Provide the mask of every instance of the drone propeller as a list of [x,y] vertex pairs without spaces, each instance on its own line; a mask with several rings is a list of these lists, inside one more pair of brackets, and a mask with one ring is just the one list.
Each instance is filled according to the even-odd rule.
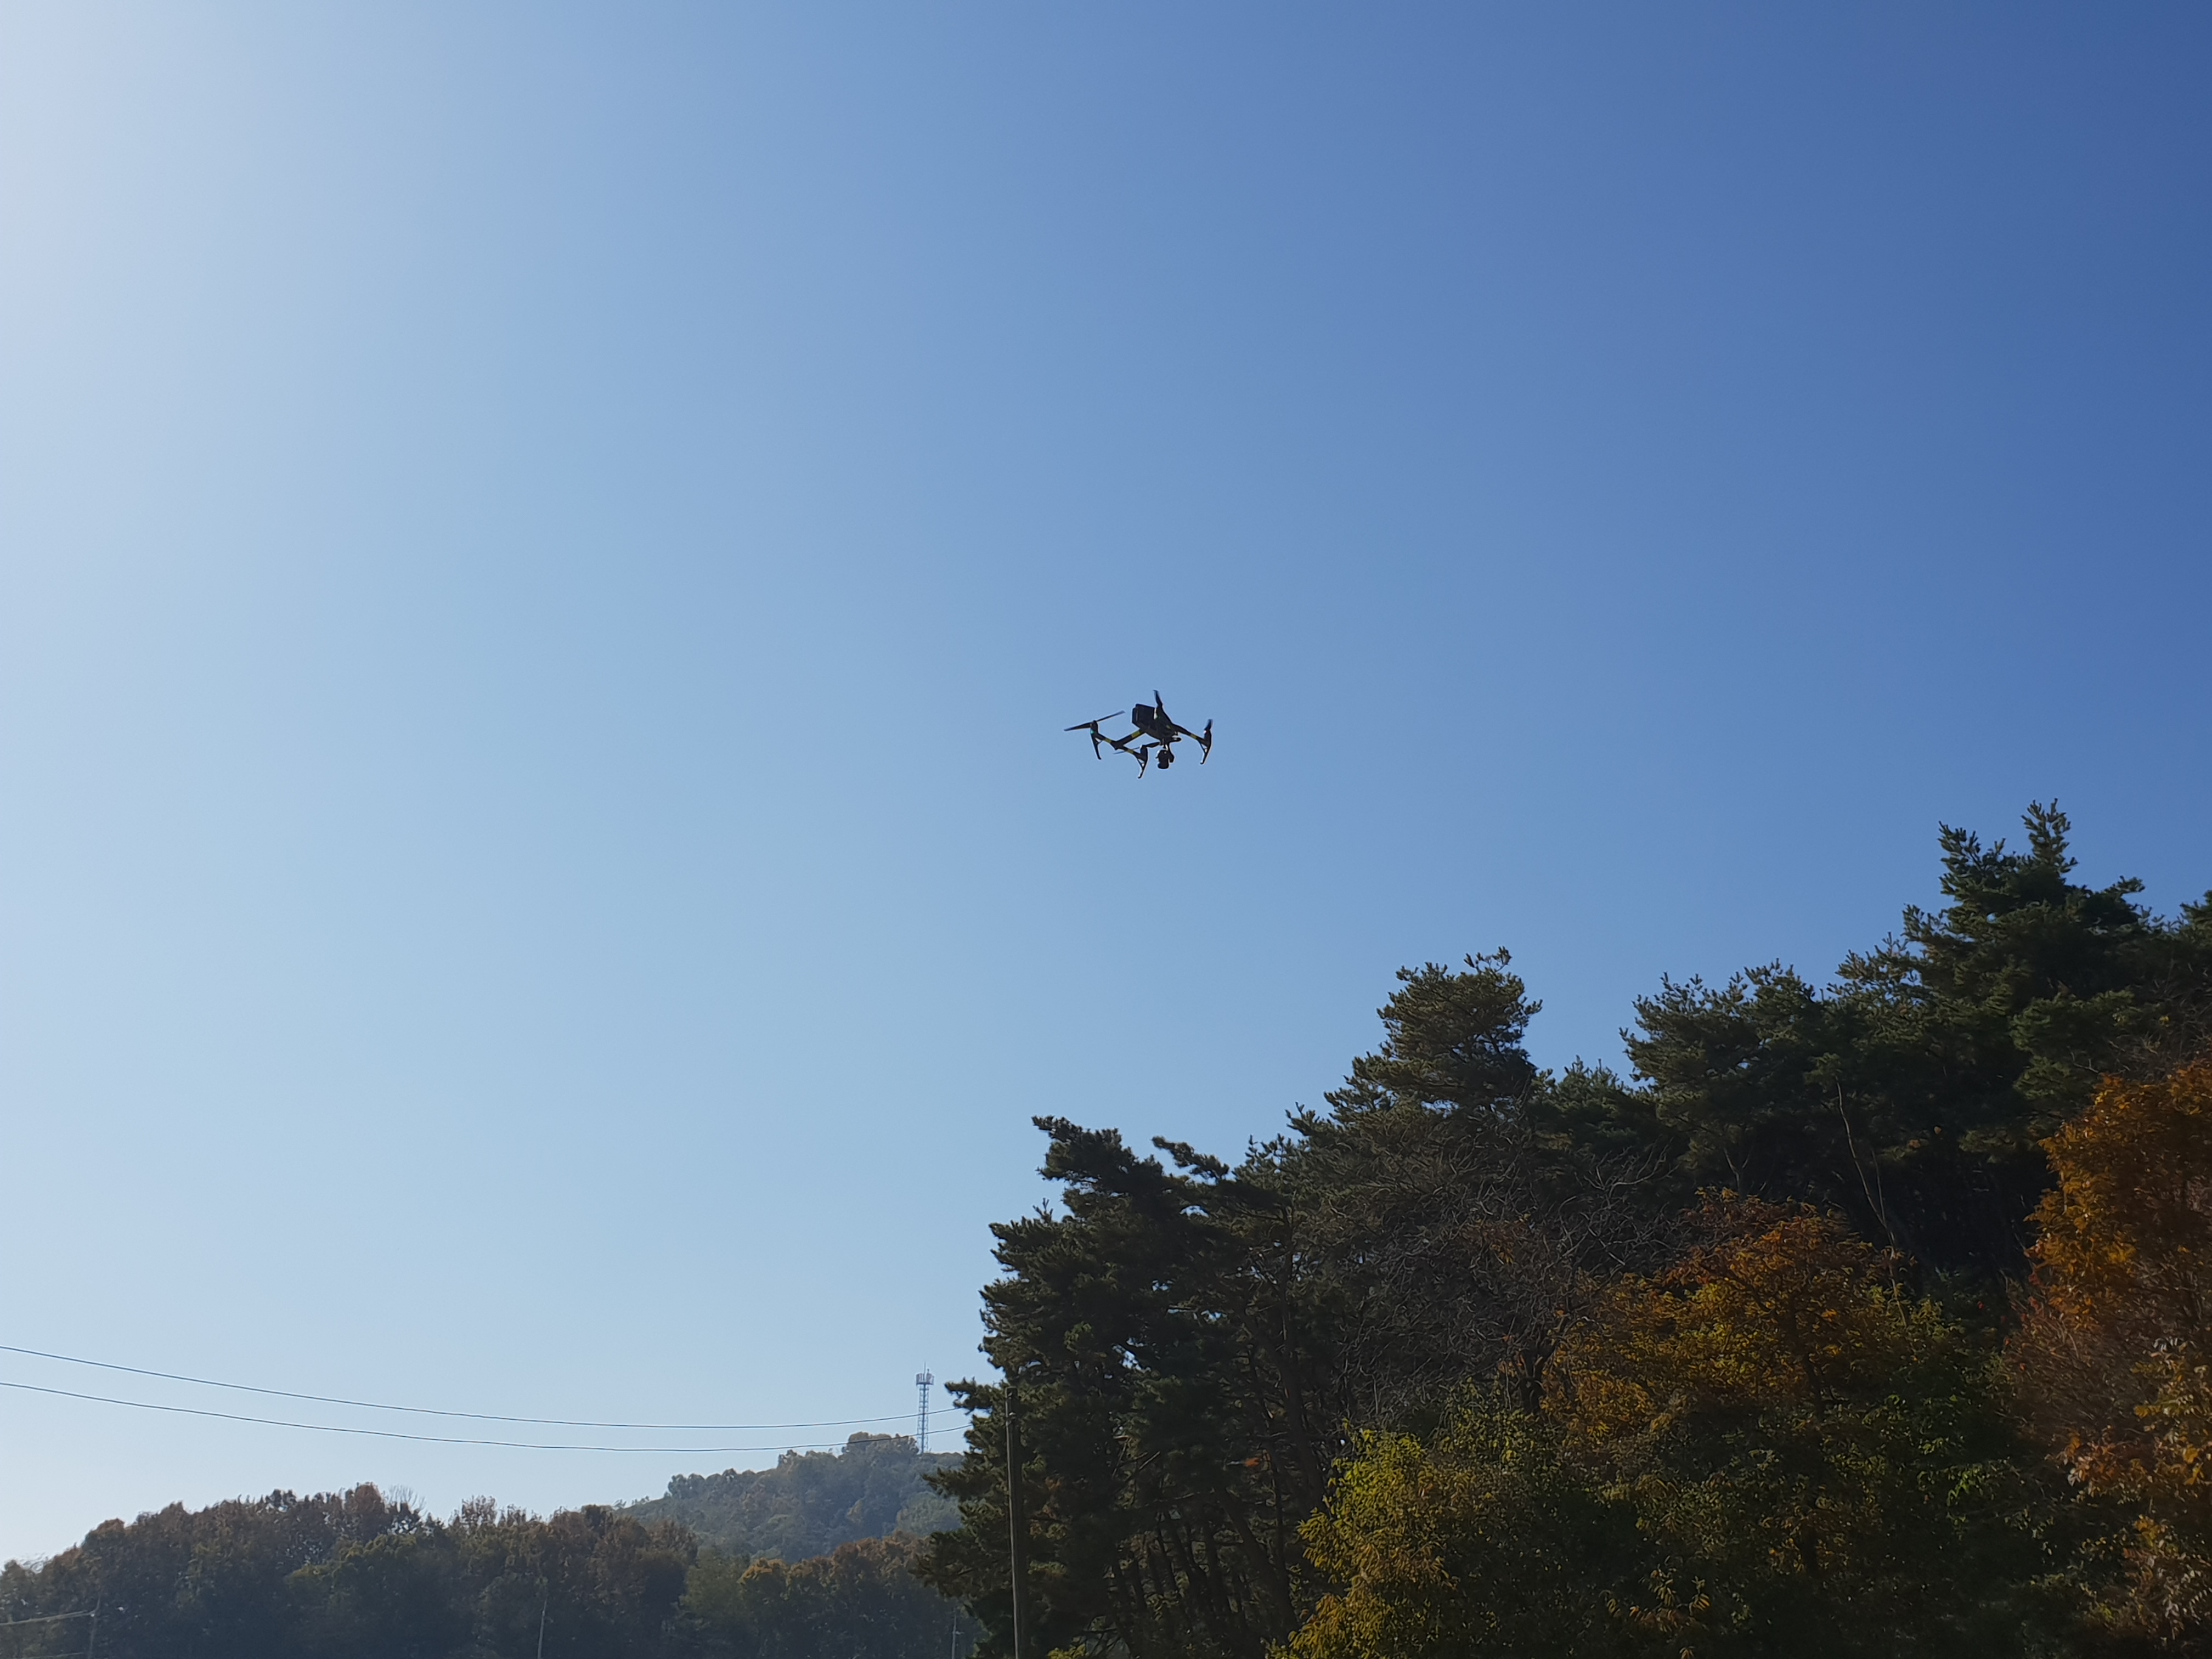
[[1201,747],[1201,766],[1210,758],[1210,754],[1213,721],[1209,718],[1199,738]]
[[1103,738],[1099,727],[1103,721],[1120,717],[1118,712],[1066,728],[1067,732],[1087,731],[1093,745],[1095,757],[1103,757],[1101,748],[1102,740],[1109,742],[1113,740]]
[[1063,729],[1067,732],[1073,732],[1094,729],[1104,721],[1119,718],[1122,711],[1116,711],[1089,721],[1079,723]]

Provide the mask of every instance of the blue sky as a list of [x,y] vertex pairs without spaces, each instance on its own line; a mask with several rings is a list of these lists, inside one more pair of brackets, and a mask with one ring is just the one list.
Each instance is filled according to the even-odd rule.
[[[1819,975],[1932,893],[1939,820],[2005,834],[2031,797],[2069,808],[2087,877],[2140,874],[2163,909],[2212,885],[2205,625],[2212,22],[2185,7],[334,6],[47,5],[0,16],[0,1343],[298,1390],[520,1415],[777,1423],[901,1413],[916,1369],[969,1372],[990,1223],[1039,1201],[1037,1112],[1237,1149],[1341,1076],[1400,964],[1508,945],[1540,999],[1539,1058],[1613,1057],[1632,999],[1659,979],[1781,957]],[[43,1554],[113,1513],[372,1478],[447,1510],[474,1492],[541,1508],[655,1492],[672,1472],[768,1459],[502,1452],[257,1428],[0,1390],[0,1553]],[[1185,722],[1218,721],[1214,762],[1139,781],[1059,728],[1158,689]],[[0,1354],[0,1380],[252,1413],[246,1399]]]

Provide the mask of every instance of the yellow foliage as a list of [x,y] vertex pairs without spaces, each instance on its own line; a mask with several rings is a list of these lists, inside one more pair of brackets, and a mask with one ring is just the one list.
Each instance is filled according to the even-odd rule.
[[1370,1434],[1340,1473],[1328,1509],[1301,1528],[1313,1567],[1344,1588],[1326,1598],[1290,1645],[1294,1659],[1407,1659],[1595,1652],[1607,1637],[1607,1607],[1591,1587],[1613,1564],[1633,1559],[1632,1516],[1590,1490],[1561,1463],[1557,1434],[1542,1421],[1507,1408],[1476,1406],[1425,1445],[1408,1436]]

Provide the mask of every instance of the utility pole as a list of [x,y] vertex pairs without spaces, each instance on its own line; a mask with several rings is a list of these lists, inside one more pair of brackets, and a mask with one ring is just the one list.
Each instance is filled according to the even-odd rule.
[[1016,1387],[1010,1373],[1003,1397],[1006,1419],[1007,1468],[1012,1650],[1012,1659],[1023,1659],[1024,1639],[1028,1627],[1027,1587],[1027,1530],[1022,1479],[1023,1456]]
[[918,1390],[917,1446],[920,1453],[928,1452],[929,1416],[929,1393],[935,1382],[933,1372],[925,1370],[915,1377]]

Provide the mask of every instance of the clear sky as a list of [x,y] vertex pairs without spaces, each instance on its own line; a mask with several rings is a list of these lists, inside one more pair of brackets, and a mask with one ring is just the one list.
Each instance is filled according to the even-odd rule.
[[[1038,1112],[1237,1150],[1340,1077],[1401,964],[1509,945],[1540,998],[1539,1059],[1612,1058],[1633,996],[1676,976],[1781,957],[1819,976],[1932,896],[1939,820],[2005,834],[2031,797],[2062,799],[2091,878],[2138,873],[2165,910],[2212,885],[2206,526],[2212,282],[2212,19],[2199,7],[427,4],[118,6],[69,1],[0,13],[0,1343],[296,1390],[525,1416],[753,1423],[880,1417],[911,1408],[915,1370],[970,1374],[992,1222],[1037,1203]],[[47,1553],[111,1514],[374,1478],[446,1510],[477,1491],[538,1508],[657,1492],[672,1473],[772,1456],[532,1453],[363,1440],[134,1411],[0,1389],[0,1553]],[[1158,689],[1184,723],[1218,722],[1214,761],[1143,779],[1059,729]],[[375,1419],[0,1354],[0,1381],[329,1422]],[[842,1428],[721,1436],[730,1444],[811,1443]]]

